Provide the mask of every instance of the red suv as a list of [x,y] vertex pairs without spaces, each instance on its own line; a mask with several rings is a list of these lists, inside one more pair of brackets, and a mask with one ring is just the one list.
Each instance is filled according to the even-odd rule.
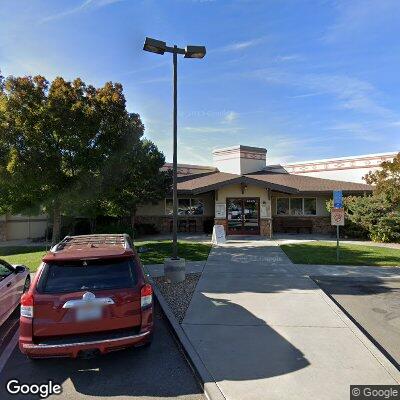
[[67,237],[54,247],[43,257],[41,265],[29,289],[21,298],[20,336],[19,341],[20,350],[31,358],[92,356],[99,353],[105,353],[132,346],[141,346],[150,344],[153,331],[153,312],[152,287],[146,280],[140,260],[128,235],[88,235]]

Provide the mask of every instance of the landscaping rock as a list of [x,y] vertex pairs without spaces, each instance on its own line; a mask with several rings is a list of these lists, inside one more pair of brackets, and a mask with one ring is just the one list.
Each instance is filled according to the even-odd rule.
[[177,319],[179,323],[182,323],[187,309],[189,305],[198,281],[202,273],[192,273],[186,275],[186,279],[182,282],[176,283],[169,283],[165,277],[155,277],[154,280],[160,290],[162,295],[170,307],[173,313]]

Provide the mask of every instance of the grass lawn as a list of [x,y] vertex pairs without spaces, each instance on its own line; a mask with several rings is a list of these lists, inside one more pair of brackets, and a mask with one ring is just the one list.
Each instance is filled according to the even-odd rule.
[[11,264],[21,264],[25,265],[29,268],[31,272],[35,272],[39,266],[42,258],[46,252],[46,246],[5,246],[0,248],[0,258],[5,260]]
[[[143,247],[148,251],[144,253],[140,253],[140,257],[144,265],[153,264],[160,264],[164,263],[164,259],[171,256],[172,252],[172,241],[168,240],[164,240],[160,241],[136,241],[135,244],[136,249]],[[178,255],[188,261],[197,261],[206,260],[211,248],[211,244],[186,241],[178,241]]]
[[[46,252],[45,246],[5,246],[0,248],[0,258],[5,260],[11,264],[22,264],[28,266],[31,272],[35,272],[40,265],[41,259]],[[139,254],[143,264],[160,264],[164,262],[164,258],[169,257],[172,252],[172,241],[138,241],[134,243],[136,248],[144,247],[149,251]],[[178,250],[179,256],[184,258],[189,261],[195,261],[206,260],[211,248],[210,244],[185,241],[179,241],[178,246]]]
[[309,242],[305,243],[297,243],[280,245],[282,249],[294,264],[350,265],[389,266],[400,266],[400,250],[388,248],[373,246],[358,245],[343,243],[340,244],[340,257],[338,262],[336,259],[336,243],[330,242]]

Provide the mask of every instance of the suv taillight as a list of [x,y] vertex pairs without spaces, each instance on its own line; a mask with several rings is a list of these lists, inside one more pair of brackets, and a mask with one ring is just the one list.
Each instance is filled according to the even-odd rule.
[[34,299],[32,294],[28,293],[24,293],[21,298],[21,302],[20,313],[21,316],[29,318],[33,318],[33,311]]
[[151,305],[152,303],[152,296],[153,292],[152,287],[150,284],[147,284],[143,286],[141,290],[141,307],[142,309],[147,307]]

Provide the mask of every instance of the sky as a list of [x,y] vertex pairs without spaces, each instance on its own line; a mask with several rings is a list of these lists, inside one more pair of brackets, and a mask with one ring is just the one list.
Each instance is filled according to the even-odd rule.
[[100,86],[109,81],[122,82],[129,112],[139,113],[145,125],[145,135],[156,143],[168,161],[172,161],[172,54],[157,55],[142,51],[144,38],[148,36],[184,47],[188,45],[206,45],[207,53],[203,60],[178,58],[178,163],[212,165],[212,149],[240,144],[268,148],[267,161],[271,164],[394,151],[400,149],[400,0],[170,0],[0,0],[0,70],[3,76],[44,75],[49,81],[60,75],[69,80],[80,76],[86,83]]

